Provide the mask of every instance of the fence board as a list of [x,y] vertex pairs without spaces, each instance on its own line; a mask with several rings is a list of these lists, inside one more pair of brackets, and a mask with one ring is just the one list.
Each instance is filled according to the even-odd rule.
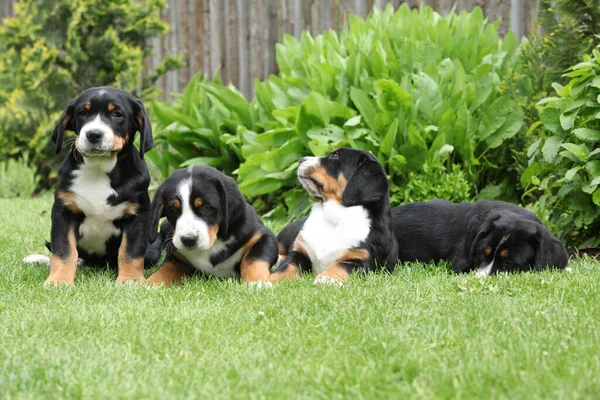
[[[520,36],[529,34],[534,29],[538,0],[167,0],[168,8],[162,12],[162,18],[170,24],[170,30],[164,37],[152,40],[153,55],[146,59],[146,77],[155,70],[165,56],[180,54],[185,65],[181,70],[170,72],[156,83],[166,98],[170,98],[170,93],[181,92],[191,77],[200,71],[212,79],[220,69],[222,78],[225,83],[231,82],[249,98],[253,97],[254,79],[265,79],[269,74],[277,72],[275,52],[275,44],[281,41],[284,34],[289,33],[299,39],[304,28],[314,36],[328,29],[341,29],[348,13],[366,16],[374,5],[383,9],[388,2],[396,8],[405,3],[411,7],[430,6],[443,15],[449,13],[455,4],[457,12],[470,10],[479,5],[490,22],[500,19],[499,31],[502,36],[511,28]],[[15,0],[0,0],[0,18],[12,15]]]

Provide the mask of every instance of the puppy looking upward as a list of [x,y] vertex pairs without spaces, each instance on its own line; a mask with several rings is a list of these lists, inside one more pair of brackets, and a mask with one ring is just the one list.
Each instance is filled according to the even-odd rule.
[[379,265],[390,269],[394,267],[397,257],[397,244],[393,235],[389,197],[389,184],[383,168],[375,156],[365,151],[346,148],[342,148],[332,151],[327,157],[304,157],[299,160],[298,177],[302,185],[309,194],[319,201],[313,205],[309,217],[289,224],[279,235],[280,255],[286,257],[270,278],[272,283],[298,277],[301,271],[311,271],[318,274],[314,283],[323,283],[344,284],[351,272],[373,270]]

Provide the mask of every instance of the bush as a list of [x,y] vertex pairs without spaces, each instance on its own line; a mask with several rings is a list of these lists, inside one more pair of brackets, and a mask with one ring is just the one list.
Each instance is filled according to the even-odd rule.
[[581,248],[591,246],[596,247],[600,246],[600,105],[600,51],[594,50],[592,56],[585,56],[584,61],[572,67],[566,75],[571,80],[564,86],[554,82],[553,86],[558,96],[545,98],[538,103],[540,116],[540,121],[532,126],[531,131],[541,125],[543,129],[541,137],[532,144],[528,150],[529,164],[521,179],[524,184],[530,185],[530,190],[538,190],[542,192],[539,202],[540,213],[548,215],[549,221],[557,230],[557,236],[572,247]]
[[[503,90],[501,78],[516,58],[517,42],[510,32],[503,41],[497,36],[497,23],[487,25],[481,10],[442,17],[428,8],[413,12],[404,4],[395,14],[390,4],[383,12],[375,8],[367,19],[349,15],[349,23],[340,36],[332,30],[314,38],[304,31],[300,42],[288,35],[277,48],[277,61],[280,73],[256,84],[256,96],[250,104],[234,90],[216,83],[198,82],[192,92],[201,92],[195,103],[185,93],[176,109],[190,111],[185,115],[191,118],[186,129],[211,129],[214,136],[219,129],[227,134],[223,139],[212,138],[213,145],[207,146],[205,138],[190,139],[195,148],[193,156],[177,149],[170,143],[176,164],[193,157],[207,156],[216,167],[226,160],[228,169],[240,163],[237,172],[241,190],[247,196],[260,198],[256,205],[269,209],[276,205],[275,215],[286,215],[283,205],[294,215],[303,211],[308,203],[305,193],[297,187],[296,176],[297,159],[306,155],[323,155],[335,147],[348,146],[372,151],[383,164],[393,185],[405,189],[412,174],[427,176],[435,171],[458,171],[454,165],[459,165],[473,195],[491,183],[497,185],[515,172],[496,164],[509,150],[507,141],[519,131],[523,123],[521,110]],[[403,189],[393,192],[392,201],[395,205],[405,198]],[[211,107],[220,111],[214,121],[203,113]],[[456,200],[464,199],[464,191],[448,192]],[[209,154],[224,154],[219,145],[228,150],[220,162]]]
[[142,83],[143,59],[151,53],[150,38],[162,35],[167,29],[167,25],[159,20],[159,11],[166,6],[163,0],[92,0],[83,2],[71,0],[22,0],[15,4],[15,16],[4,20],[0,28],[0,52],[4,55],[0,60],[0,153],[0,159],[27,151],[31,152],[31,161],[42,171],[45,186],[57,169],[47,161],[56,159],[49,145],[50,132],[68,100],[91,86],[112,85],[131,91],[141,88],[141,96],[151,95],[151,86],[161,73],[178,65],[178,61],[171,58],[164,60],[163,65],[158,69],[159,73]]
[[0,162],[0,198],[30,197],[33,194],[39,179],[36,175],[35,169],[28,165],[28,154],[24,154],[20,159],[10,159]]

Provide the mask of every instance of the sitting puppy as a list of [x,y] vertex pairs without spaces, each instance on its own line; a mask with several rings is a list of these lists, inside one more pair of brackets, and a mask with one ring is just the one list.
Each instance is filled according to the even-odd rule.
[[417,261],[426,262],[444,260],[451,262],[455,272],[475,271],[478,276],[487,276],[498,272],[513,271],[541,270],[547,267],[562,269],[567,268],[568,256],[565,246],[548,231],[534,214],[519,206],[501,201],[479,201],[475,203],[453,203],[443,200],[434,200],[425,202],[410,203],[394,208],[392,214],[395,235],[399,248],[399,262]]
[[[144,280],[144,257],[147,240],[147,222],[150,203],[148,192],[150,177],[142,155],[153,146],[152,129],[142,102],[123,90],[110,87],[97,87],[86,90],[79,97],[70,101],[53,131],[52,139],[56,144],[56,153],[61,151],[65,130],[75,131],[75,143],[58,169],[58,180],[52,212],[51,242],[48,246],[52,253],[52,257],[34,255],[24,258],[26,263],[36,262],[50,264],[50,273],[45,285],[73,284],[78,263],[82,262],[103,266],[109,265],[118,268],[118,283]],[[139,153],[133,144],[136,131],[140,132],[141,136]],[[150,263],[158,260],[146,260]]]
[[342,284],[347,281],[350,273],[356,270],[373,270],[379,265],[392,269],[395,265],[397,256],[397,247],[392,230],[389,200],[389,184],[383,168],[375,156],[365,151],[346,148],[342,148],[332,151],[327,157],[304,157],[299,160],[298,177],[302,185],[310,195],[317,199],[318,203],[314,204],[308,217],[294,222],[286,227],[278,237],[281,256],[286,257],[270,278],[271,282],[298,277],[301,270],[313,271],[318,275],[313,283],[327,283]]
[[243,283],[262,285],[268,282],[271,266],[277,261],[277,243],[275,235],[264,225],[254,210],[245,200],[233,179],[210,167],[204,166],[194,166],[176,171],[158,188],[151,207],[151,222],[149,228],[149,240],[155,248],[159,218],[166,216],[167,220],[161,230],[161,236],[166,236],[163,243],[167,253],[166,259],[159,269],[145,281],[147,285],[163,284],[167,286],[182,281],[185,276],[197,272],[216,277],[240,277]]

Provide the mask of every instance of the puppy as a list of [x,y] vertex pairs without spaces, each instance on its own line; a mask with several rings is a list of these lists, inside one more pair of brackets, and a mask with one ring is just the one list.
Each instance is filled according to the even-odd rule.
[[302,185],[309,194],[319,201],[312,206],[309,218],[296,221],[286,227],[278,237],[281,256],[286,257],[270,278],[271,283],[298,277],[301,271],[312,271],[318,275],[313,283],[342,284],[347,281],[350,273],[356,270],[361,271],[373,270],[379,265],[390,269],[395,266],[397,255],[397,246],[392,232],[391,215],[389,200],[389,184],[383,168],[375,156],[365,151],[346,148],[342,148],[332,151],[327,157],[304,157],[299,160],[298,177]]
[[[51,241],[48,246],[52,253],[51,257],[35,255],[24,258],[26,263],[36,262],[50,264],[50,273],[45,285],[73,285],[78,262],[103,266],[109,265],[118,268],[117,283],[144,280],[144,255],[146,248],[148,215],[150,203],[148,192],[150,177],[142,155],[153,146],[152,129],[142,102],[125,91],[110,87],[97,87],[86,90],[79,97],[70,101],[53,131],[52,139],[56,145],[56,153],[61,151],[65,130],[75,131],[75,143],[59,167],[57,184],[52,211]],[[137,131],[141,134],[139,151],[132,145]]]
[[434,200],[425,202],[406,204],[392,209],[394,232],[399,248],[399,261],[405,262],[414,261],[424,262],[445,260],[452,263],[454,271],[459,272],[473,271],[480,276],[486,276],[500,272],[533,270],[538,271],[548,267],[562,269],[567,268],[568,256],[565,246],[548,231],[534,214],[519,206],[501,201],[479,201],[475,203],[453,203],[443,200]]
[[204,166],[194,166],[174,172],[159,188],[152,203],[149,237],[153,247],[156,239],[159,219],[166,216],[167,220],[160,231],[166,233],[164,244],[167,254],[166,259],[159,269],[145,281],[147,285],[163,284],[167,286],[182,281],[184,277],[197,272],[216,277],[241,277],[242,282],[261,286],[265,284],[270,285],[268,281],[270,268],[277,260],[277,243],[275,235],[264,225],[254,210],[245,200],[233,179],[210,167]]

